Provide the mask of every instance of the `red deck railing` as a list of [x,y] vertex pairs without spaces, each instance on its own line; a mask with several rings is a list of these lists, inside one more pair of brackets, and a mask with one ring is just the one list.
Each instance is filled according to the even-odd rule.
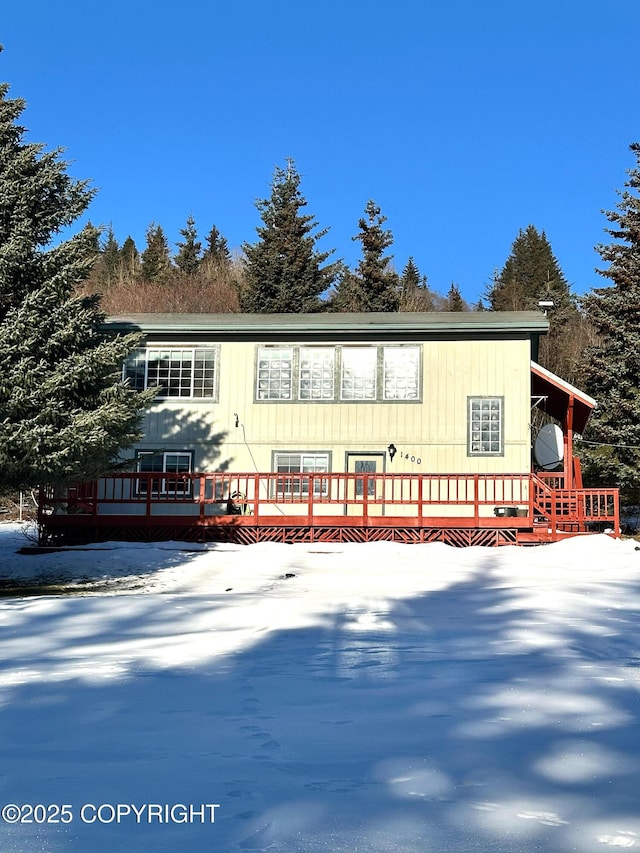
[[181,474],[161,473],[123,473],[106,476],[98,481],[70,486],[63,490],[44,490],[41,496],[41,522],[50,528],[126,524],[130,526],[176,523],[209,526],[231,524],[250,526],[334,526],[448,528],[505,528],[544,531],[544,538],[557,539],[563,532],[582,532],[607,526],[616,536],[619,530],[619,505],[617,489],[554,489],[555,481],[532,474],[470,474],[234,473],[218,472]]

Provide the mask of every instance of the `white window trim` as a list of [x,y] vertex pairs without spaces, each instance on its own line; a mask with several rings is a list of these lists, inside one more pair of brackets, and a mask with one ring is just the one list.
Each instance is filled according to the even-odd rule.
[[[302,487],[298,490],[293,489],[289,491],[284,491],[280,492],[277,488],[278,479],[301,477],[311,474],[317,474],[322,475],[331,471],[331,451],[274,450],[272,453],[272,470],[277,478],[274,484],[274,494],[281,494],[285,498],[296,497],[303,499],[308,497],[308,491],[304,491]],[[278,458],[281,456],[300,456],[300,467],[302,470],[303,464],[303,458],[308,457],[323,458],[325,462],[326,471],[312,471],[314,472],[302,471],[282,472],[278,471]],[[326,496],[328,493],[328,483],[326,480],[322,485],[321,491],[316,492],[315,496]]]
[[[191,357],[191,371],[189,395],[177,395],[164,393],[162,388],[158,393],[156,399],[168,401],[191,400],[197,402],[201,401],[212,402],[218,402],[219,364],[219,346],[200,346],[187,344],[183,346],[158,344],[154,343],[138,350],[130,355],[134,356],[144,354],[144,368],[143,389],[137,390],[145,390],[150,387],[149,376],[149,358],[151,353],[160,353],[164,352],[173,353],[178,352],[182,353],[189,352]],[[196,355],[199,351],[213,354],[213,385],[211,395],[195,395],[195,367]],[[127,379],[127,364],[125,360],[122,373],[123,381]]]
[[[188,473],[192,473],[193,469],[193,451],[175,451],[147,450],[141,449],[136,452],[136,468],[138,472],[148,474],[159,481],[159,490],[151,489],[151,495],[173,495],[183,497],[191,495],[192,485],[190,478],[187,482],[184,489],[167,488],[168,478],[161,475],[166,474],[176,474],[176,472],[171,472],[166,470],[167,457],[171,456],[188,457]],[[143,456],[160,456],[162,453],[162,471],[154,472],[142,472],[140,469],[140,461]],[[137,494],[146,496],[147,492],[141,488],[142,484],[139,479],[137,482]]]

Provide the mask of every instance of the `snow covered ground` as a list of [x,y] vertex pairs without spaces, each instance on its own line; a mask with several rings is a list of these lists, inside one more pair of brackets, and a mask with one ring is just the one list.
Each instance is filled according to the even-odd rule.
[[482,853],[567,853],[640,848],[640,553],[635,542],[595,536],[537,548],[457,549],[435,544],[190,546],[180,543],[110,545],[32,556],[15,554],[25,542],[17,525],[0,525],[0,578],[91,579],[72,594],[0,598],[0,849],[3,853],[219,851],[400,851]]

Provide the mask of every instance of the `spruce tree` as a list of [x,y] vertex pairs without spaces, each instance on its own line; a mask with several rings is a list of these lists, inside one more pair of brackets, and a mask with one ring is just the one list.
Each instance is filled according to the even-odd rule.
[[182,273],[191,274],[196,272],[200,264],[201,244],[197,239],[197,232],[193,217],[189,215],[185,228],[180,230],[180,234],[184,237],[184,241],[176,243],[179,250],[175,257],[175,263],[177,267]]
[[107,230],[107,234],[101,246],[102,266],[104,273],[105,283],[110,283],[116,279],[118,275],[120,263],[120,249],[111,224]]
[[131,391],[122,381],[122,362],[135,343],[134,337],[111,336],[102,330],[103,317],[97,296],[78,296],[74,289],[86,279],[95,255],[97,231],[89,226],[63,242],[53,242],[62,229],[68,228],[87,208],[94,193],[87,182],[70,178],[59,149],[47,152],[42,145],[24,141],[25,129],[16,122],[26,106],[23,100],[8,98],[8,84],[0,84],[0,364],[0,490],[6,491],[92,477],[111,469],[117,462],[121,449],[137,439],[142,410],[149,398]]
[[399,310],[411,312],[432,312],[436,310],[436,300],[435,295],[428,286],[427,277],[421,274],[413,258],[410,256],[400,278],[400,293]]
[[152,222],[149,226],[146,233],[146,246],[141,255],[141,263],[140,274],[145,281],[156,282],[166,282],[169,277],[173,267],[168,242],[162,227]]
[[463,312],[468,310],[468,306],[462,297],[458,286],[453,281],[447,294],[447,301],[446,310],[449,312]]
[[119,258],[118,275],[132,283],[140,274],[141,265],[140,254],[133,239],[129,234],[121,246],[119,253]]
[[524,230],[520,230],[512,245],[511,252],[502,269],[496,276],[487,296],[492,311],[502,311],[537,310],[539,301],[547,298],[554,301],[554,310],[561,310],[572,302],[569,286],[544,231],[540,232],[531,224]]
[[580,445],[588,481],[593,484],[616,485],[627,491],[640,488],[640,142],[629,147],[636,158],[636,166],[629,170],[625,188],[619,195],[618,209],[604,212],[611,225],[604,230],[614,239],[610,244],[597,246],[597,250],[608,267],[596,271],[610,281],[609,285],[595,289],[583,299],[583,306],[599,337],[599,343],[586,351],[584,362],[584,387],[599,403],[590,421],[586,439],[595,443]]
[[413,258],[414,257],[409,257],[401,276],[401,284],[403,291],[413,292],[421,286],[422,282],[422,278]]
[[351,239],[362,244],[362,258],[358,263],[355,275],[359,306],[358,310],[368,312],[393,312],[398,310],[400,299],[399,289],[400,285],[399,276],[389,267],[392,256],[385,256],[383,252],[393,244],[392,232],[382,227],[386,219],[381,213],[380,207],[370,199],[365,208],[365,216],[359,220],[360,233]]
[[300,177],[292,160],[288,160],[286,169],[276,168],[272,184],[270,198],[256,202],[264,224],[256,229],[259,239],[255,244],[244,244],[246,285],[241,295],[242,310],[255,313],[279,313],[312,312],[322,309],[320,297],[331,285],[337,273],[337,264],[323,265],[332,252],[318,252],[316,243],[327,233],[328,229],[317,231],[314,217],[301,211],[308,205],[300,190]]
[[568,283],[544,231],[540,232],[531,224],[524,230],[520,230],[512,246],[511,252],[501,271],[496,273],[486,297],[492,311],[504,311],[540,310],[539,302],[549,302],[553,305],[544,307],[550,323],[549,334],[541,340],[539,358],[544,366],[570,381],[574,379],[577,367],[577,355],[573,341],[582,336],[580,328],[582,321]]
[[231,260],[231,256],[226,238],[222,236],[217,227],[214,224],[206,238],[206,247],[203,256],[203,260],[207,260],[224,266],[230,264]]

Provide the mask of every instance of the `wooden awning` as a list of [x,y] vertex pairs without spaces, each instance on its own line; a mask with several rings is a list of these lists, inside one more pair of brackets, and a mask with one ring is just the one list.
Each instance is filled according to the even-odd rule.
[[573,404],[573,430],[579,434],[583,433],[592,412],[597,406],[596,401],[585,393],[538,364],[531,361],[531,393],[533,398],[539,398],[536,403],[537,407],[542,410],[562,424],[564,424],[571,402]]

